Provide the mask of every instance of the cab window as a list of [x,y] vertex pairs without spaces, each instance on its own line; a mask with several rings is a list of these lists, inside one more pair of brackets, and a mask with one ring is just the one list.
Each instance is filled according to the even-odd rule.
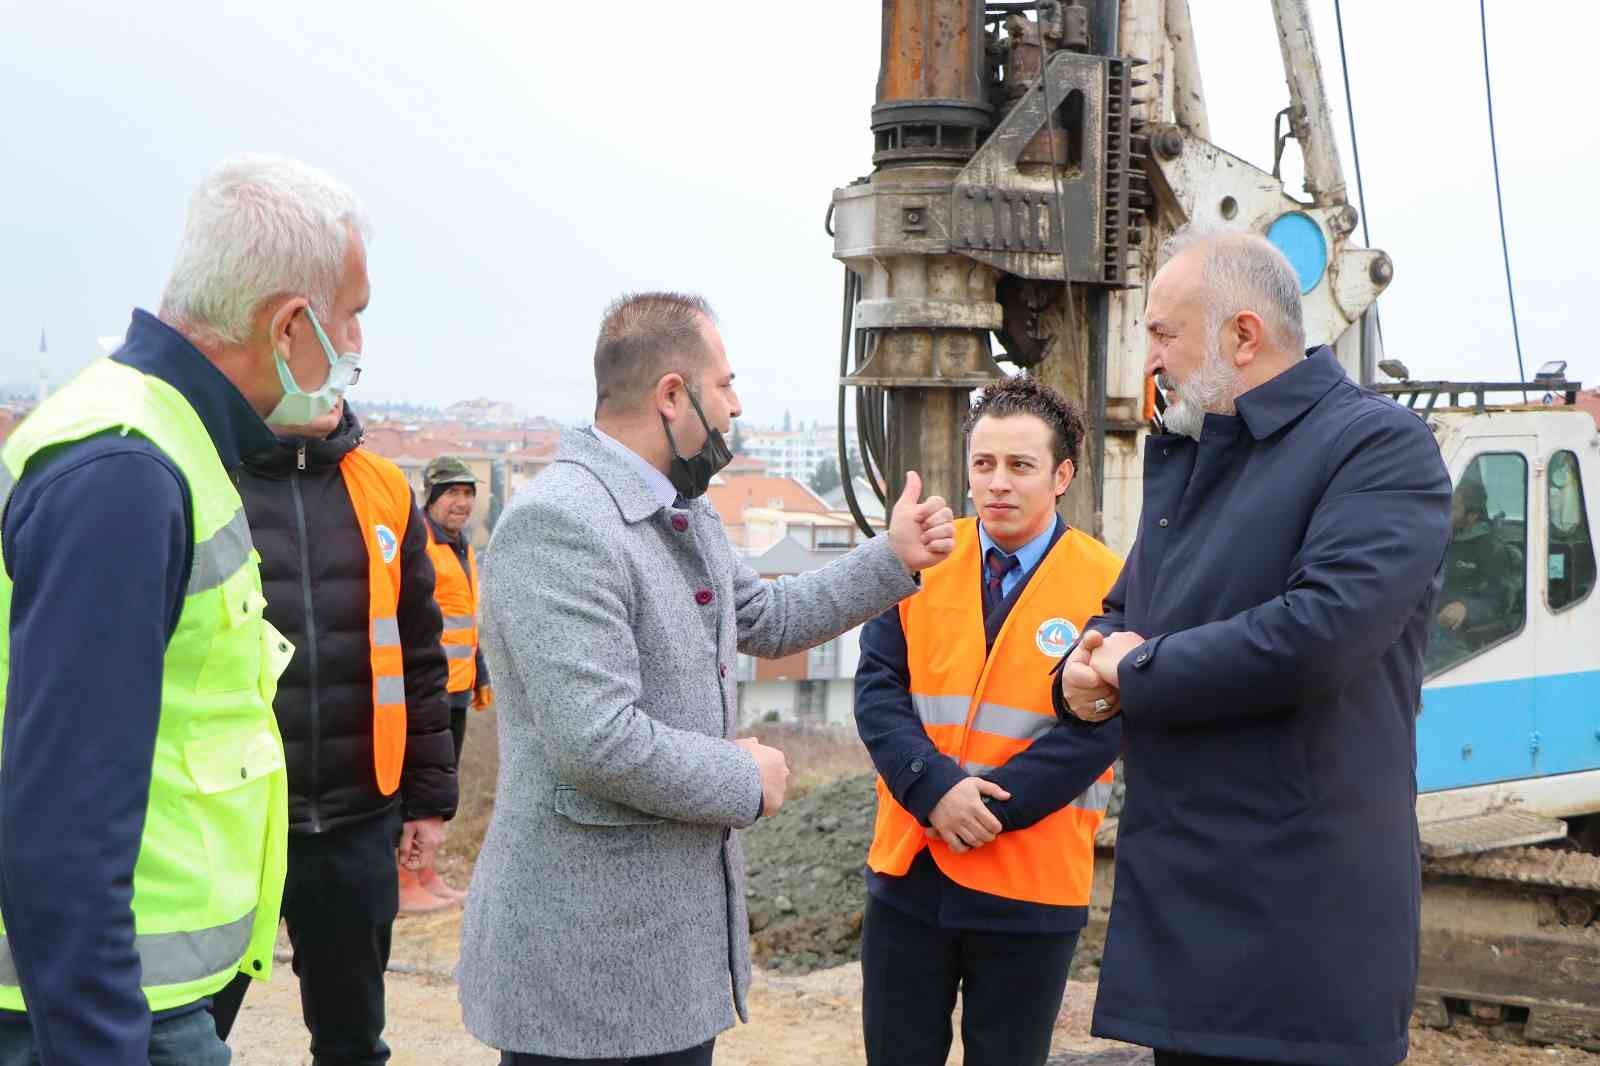
[[1526,578],[1528,465],[1522,455],[1514,453],[1487,453],[1476,457],[1458,479],[1452,501],[1452,540],[1445,554],[1443,585],[1435,607],[1426,662],[1428,675],[1440,673],[1515,635],[1525,624],[1527,595]]
[[1570,450],[1554,454],[1549,464],[1548,487],[1548,527],[1547,600],[1551,611],[1559,612],[1575,604],[1589,594],[1596,581],[1596,565],[1577,455]]

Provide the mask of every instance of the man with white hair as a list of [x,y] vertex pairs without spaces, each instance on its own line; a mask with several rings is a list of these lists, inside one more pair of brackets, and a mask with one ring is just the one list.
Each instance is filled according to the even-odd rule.
[[1428,429],[1415,415],[1349,381],[1327,346],[1304,354],[1299,285],[1286,259],[1254,234],[1184,232],[1151,285],[1146,310],[1148,369],[1175,398],[1161,434],[1148,438],[1140,529],[1121,576],[1063,668],[1056,710],[1086,728],[1121,714],[1127,791],[1119,828],[1114,896],[1093,1027],[1096,1034],[1154,1047],[1157,1065],[1270,1062],[1381,1066],[1404,1060],[1416,975],[1420,892],[1415,797],[1415,730],[1425,645],[1450,527],[1451,483]]
[[[296,647],[273,700],[287,767],[288,809],[287,869],[282,904],[313,1061],[322,1066],[361,1066],[386,1062],[384,978],[399,901],[395,862],[398,850],[408,874],[429,867],[458,799],[446,688],[448,674],[427,529],[405,476],[394,463],[363,448],[363,430],[340,390],[306,394],[273,420],[274,442],[245,456],[234,477],[259,552],[267,620]],[[369,298],[362,232],[353,228],[337,247],[339,268],[333,288],[301,310],[290,331],[309,332],[335,376],[358,361],[362,345],[359,317]],[[218,1032],[226,1038],[251,982],[242,975],[216,995],[213,1006]],[[262,216],[287,226],[295,201],[264,184],[248,193]],[[423,891],[425,906],[451,905]]]
[[284,878],[287,819],[285,760],[272,706],[278,678],[294,650],[264,618],[262,586],[247,516],[232,478],[243,457],[274,443],[270,424],[301,424],[351,382],[356,351],[366,287],[360,208],[348,191],[322,173],[290,160],[238,156],[219,165],[196,191],[159,317],[136,309],[124,344],[42,404],[5,443],[1,593],[5,687],[0,780],[0,1065],[225,1064],[230,1057],[206,1008],[237,972],[264,980],[270,971]]

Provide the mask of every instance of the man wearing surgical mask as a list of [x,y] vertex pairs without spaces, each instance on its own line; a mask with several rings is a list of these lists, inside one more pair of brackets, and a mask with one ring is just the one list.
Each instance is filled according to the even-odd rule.
[[865,621],[917,589],[912,575],[948,555],[955,535],[950,510],[939,497],[919,502],[919,478],[911,472],[885,532],[814,573],[765,581],[733,553],[716,511],[702,496],[730,455],[722,438],[741,411],[731,365],[710,306],[699,297],[670,292],[621,297],[605,311],[595,350],[596,425],[564,434],[555,460],[500,517],[483,563],[480,639],[495,681],[502,770],[494,817],[475,868],[463,925],[459,987],[466,1027],[512,1066],[623,1059],[641,1066],[702,1066],[711,1062],[715,1037],[744,1012],[751,969],[739,830],[779,811],[789,771],[782,752],[737,734],[736,654],[781,658],[821,643]]
[[[276,561],[290,542],[276,527],[253,528],[238,486],[251,484],[242,459],[275,448],[274,428],[326,436],[345,415],[338,403],[361,351],[358,315],[366,303],[365,213],[350,191],[328,175],[292,159],[236,155],[211,170],[195,192],[157,316],[136,309],[122,347],[82,372],[16,429],[4,449],[4,573],[0,580],[6,647],[0,792],[0,1064],[222,1066],[230,1057],[208,1007],[234,976],[269,977],[282,901],[292,912],[304,890],[284,891],[289,810],[284,749],[277,722],[309,656],[342,652],[328,634],[280,634],[282,588],[263,617],[263,557]],[[438,759],[448,763],[437,611],[398,629],[433,638],[437,684],[417,666],[417,708],[440,690]],[[453,781],[440,776],[432,808],[420,798],[415,811],[444,815],[454,803]],[[332,896],[328,906],[349,918],[352,906]],[[359,1061],[332,1051],[319,1062]]]
[[[293,949],[312,1058],[327,1066],[384,1062],[384,975],[399,904],[395,868],[428,869],[456,806],[457,789],[446,687],[447,671],[426,526],[403,474],[393,463],[362,448],[362,426],[344,396],[361,375],[361,316],[370,297],[363,240],[351,232],[334,285],[288,299],[265,340],[283,395],[268,417],[277,440],[246,457],[236,479],[261,561],[267,618],[295,647],[274,701],[287,764],[288,806],[287,874],[282,909]],[[217,1029],[226,1036],[249,984],[237,980],[215,997]],[[431,909],[453,905],[422,892]]]

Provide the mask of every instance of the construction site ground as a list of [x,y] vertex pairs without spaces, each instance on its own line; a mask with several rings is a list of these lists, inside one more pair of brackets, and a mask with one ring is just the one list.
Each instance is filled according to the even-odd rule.
[[[864,891],[859,874],[871,808],[860,809],[870,790],[864,756],[852,739],[785,732],[771,739],[789,750],[797,796],[776,816],[745,835],[753,869],[751,905],[758,963],[750,999],[751,1022],[721,1035],[716,1056],[719,1066],[846,1066],[865,1062],[861,1047],[860,974],[855,941]],[[387,979],[387,1031],[395,1066],[494,1066],[499,1054],[474,1040],[463,1028],[455,986],[449,977],[457,956],[461,911],[454,909],[440,914],[401,920],[394,931],[393,968]],[[298,1066],[311,1063],[294,976],[283,953],[272,982],[251,988],[231,1038],[235,1066]],[[1460,1023],[1444,1033],[1413,1025],[1410,1062],[1419,1066],[1600,1066],[1600,1056],[1565,1047],[1541,1047],[1512,1042],[1514,1033]],[[1052,1045],[1051,1066],[1132,1066],[1151,1062],[1148,1051],[1088,1036],[1103,929],[1092,924],[1082,939]],[[463,768],[463,802],[440,866],[451,882],[464,885],[492,809],[495,763],[494,718],[490,713],[472,717]],[[958,1017],[951,1063],[961,1062]]]

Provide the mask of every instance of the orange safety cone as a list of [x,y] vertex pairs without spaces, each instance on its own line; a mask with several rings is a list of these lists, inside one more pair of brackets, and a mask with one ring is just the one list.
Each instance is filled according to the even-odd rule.
[[455,906],[455,901],[441,897],[429,891],[421,883],[418,873],[402,865],[398,867],[399,891],[399,915],[404,916],[414,916],[436,912]]

